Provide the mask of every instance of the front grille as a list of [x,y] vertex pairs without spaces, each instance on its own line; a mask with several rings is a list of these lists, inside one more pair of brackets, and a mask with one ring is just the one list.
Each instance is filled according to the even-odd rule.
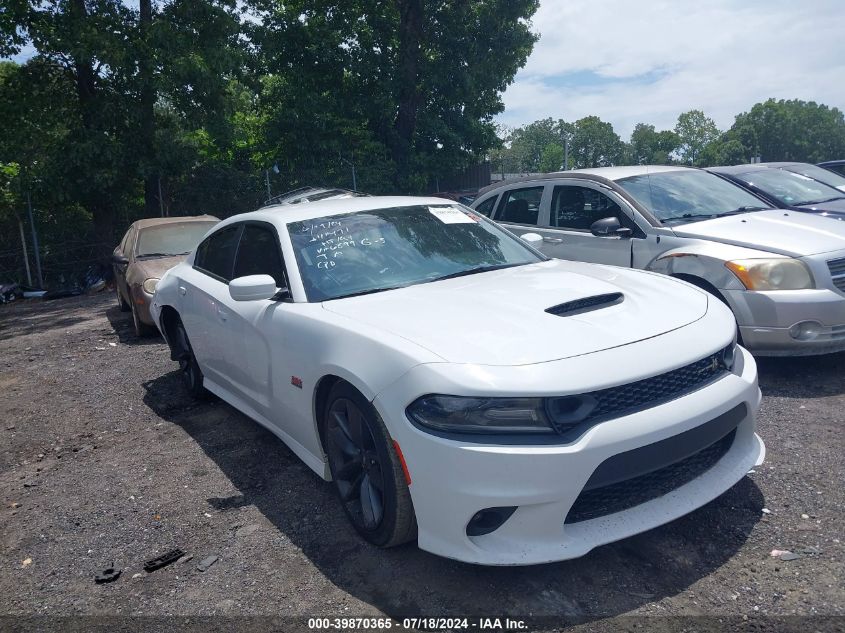
[[833,283],[839,290],[845,291],[845,258],[838,258],[840,259],[829,260],[827,263],[829,269],[832,277]]
[[623,511],[662,496],[688,483],[703,474],[715,465],[728,451],[732,445],[736,435],[735,428],[721,439],[686,458],[659,469],[610,485],[583,491],[576,500],[563,522],[570,524],[592,519]]
[[[578,420],[552,419],[558,433],[571,437],[604,420],[619,417],[664,403],[701,388],[726,374],[728,370],[724,361],[726,348],[688,365],[665,373],[631,383],[574,396],[562,397],[560,401],[578,399],[589,402],[594,405],[587,415]],[[549,410],[554,411],[556,399],[551,398]]]

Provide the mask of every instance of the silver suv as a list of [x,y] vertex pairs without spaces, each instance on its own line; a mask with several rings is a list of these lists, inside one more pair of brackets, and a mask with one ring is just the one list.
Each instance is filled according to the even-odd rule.
[[758,355],[815,355],[845,350],[845,224],[805,213],[767,208],[767,204],[745,190],[703,170],[671,166],[636,166],[602,168],[537,175],[495,184],[481,191],[471,207],[488,216],[552,257],[643,269],[677,277],[713,293],[733,310],[743,344]]

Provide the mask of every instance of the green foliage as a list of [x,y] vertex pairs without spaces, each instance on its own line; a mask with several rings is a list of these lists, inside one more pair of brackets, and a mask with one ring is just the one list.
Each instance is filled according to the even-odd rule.
[[762,103],[755,104],[749,112],[739,114],[730,130],[731,138],[743,146],[746,155],[759,155],[765,161],[797,161],[814,163],[845,155],[845,119],[841,110],[812,102],[797,100],[778,100],[770,99]]
[[259,98],[266,115],[265,151],[269,164],[279,162],[290,185],[300,184],[317,173],[337,177],[350,172],[346,160],[368,168],[361,170],[361,187],[369,186],[373,192],[388,191],[414,192],[424,189],[434,176],[450,174],[483,156],[498,144],[491,118],[503,109],[500,95],[527,58],[535,40],[527,21],[537,8],[536,0],[474,0],[458,3],[411,0],[389,3],[361,0],[355,2],[299,1],[281,4],[270,0],[253,0],[248,4],[259,19],[251,28],[250,36],[257,45],[259,66],[266,75]]
[[[506,138],[509,147],[497,157],[499,163],[504,163],[504,171],[511,173],[530,173],[544,171],[541,165],[544,153],[549,146],[555,146],[564,147],[567,138],[571,136],[571,125],[563,121],[548,118],[536,121],[523,127],[512,130]],[[558,169],[565,161],[561,153],[561,158],[554,170]]]
[[718,138],[720,133],[713,120],[708,117],[700,110],[693,110],[680,114],[674,131],[679,141],[677,150],[682,162],[691,165],[698,165],[701,154],[707,145]]
[[680,140],[677,134],[670,130],[657,131],[654,125],[638,123],[632,132],[629,147],[629,161],[634,164],[654,164],[663,165],[672,163],[672,156],[679,148]]
[[620,137],[615,133],[611,124],[595,116],[589,116],[576,121],[573,126],[572,138],[570,144],[570,168],[602,167],[620,164],[624,157],[624,145]]
[[551,143],[544,148],[539,165],[540,172],[555,172],[562,168],[565,158],[565,149],[559,143]]

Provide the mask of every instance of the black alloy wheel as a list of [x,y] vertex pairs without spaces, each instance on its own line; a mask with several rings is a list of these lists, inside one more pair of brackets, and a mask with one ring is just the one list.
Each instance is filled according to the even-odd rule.
[[328,428],[329,455],[334,468],[333,473],[341,500],[345,504],[358,525],[369,531],[376,530],[384,518],[384,474],[372,432],[364,420],[364,415],[350,399],[340,398],[333,402],[329,412]]
[[324,421],[324,429],[329,465],[337,493],[347,515],[358,532],[368,541],[378,546],[387,547],[399,544],[415,538],[416,524],[408,488],[402,469],[383,424],[369,402],[347,383],[341,382],[332,389]]

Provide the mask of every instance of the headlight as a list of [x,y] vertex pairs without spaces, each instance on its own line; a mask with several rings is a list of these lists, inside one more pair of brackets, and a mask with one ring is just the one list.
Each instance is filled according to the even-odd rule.
[[793,290],[814,288],[814,281],[808,267],[801,261],[789,258],[772,258],[770,259],[754,259],[738,260],[726,262],[725,266],[735,274],[747,289],[760,291],[773,290]]
[[425,427],[442,432],[475,433],[555,433],[546,416],[543,398],[486,398],[439,395],[427,395],[418,399],[408,406],[407,411],[412,420]]
[[143,286],[144,291],[149,294],[154,294],[158,283],[160,281],[159,278],[149,278],[144,281]]

